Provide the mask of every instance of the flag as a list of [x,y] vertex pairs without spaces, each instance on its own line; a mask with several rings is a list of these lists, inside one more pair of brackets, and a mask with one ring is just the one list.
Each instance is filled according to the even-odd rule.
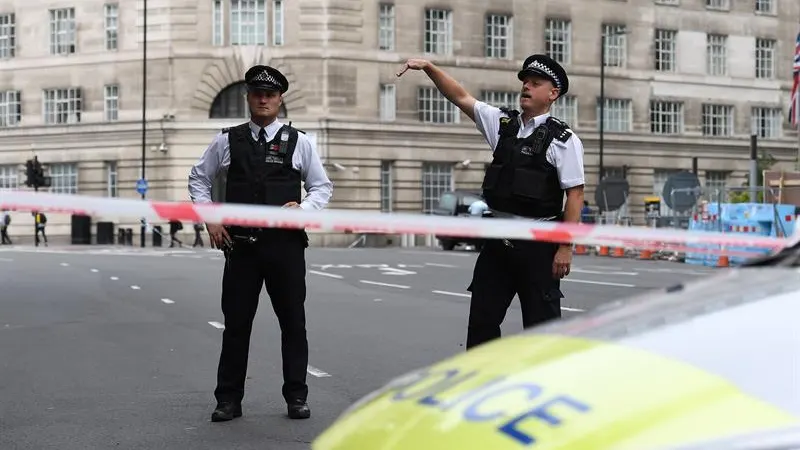
[[793,85],[790,97],[791,101],[790,105],[789,118],[791,124],[796,127],[800,126],[800,100],[800,40],[800,33],[798,33],[795,47],[793,67]]

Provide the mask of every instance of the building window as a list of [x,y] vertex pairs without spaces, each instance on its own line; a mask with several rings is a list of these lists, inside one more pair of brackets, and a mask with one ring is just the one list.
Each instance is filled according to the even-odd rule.
[[224,45],[223,32],[224,34],[224,28],[223,11],[222,0],[214,0],[212,6],[212,45],[216,46],[220,46]]
[[725,198],[722,196],[725,192],[726,186],[729,173],[726,171],[705,171],[705,181],[704,185],[705,191],[705,197],[712,201],[722,200]]
[[380,84],[380,96],[379,103],[380,119],[383,121],[394,121],[396,117],[396,84]]
[[452,55],[452,11],[448,10],[432,9],[425,9],[424,40],[424,52],[429,54]]
[[441,163],[425,162],[422,167],[422,186],[423,214],[430,214],[437,206],[440,198],[443,193],[454,190],[453,177],[453,166],[449,163]]
[[49,174],[52,180],[50,191],[51,193],[70,194],[78,194],[78,175],[77,164],[73,163],[56,164],[51,164],[49,168]]
[[556,61],[562,64],[570,64],[571,60],[571,22],[567,20],[553,19],[547,19],[545,27],[545,53]]
[[577,97],[573,96],[563,96],[554,102],[551,108],[551,114],[552,116],[561,120],[568,124],[573,130],[577,125],[577,114],[578,112]]
[[21,120],[21,108],[20,91],[0,91],[0,127],[11,127],[19,124]]
[[674,72],[676,69],[676,40],[677,32],[673,30],[656,29],[654,43],[655,51],[655,70],[662,72]]
[[82,110],[82,93],[80,88],[63,88],[59,89],[51,89],[45,90],[43,94],[44,111],[44,122],[47,124],[72,124],[79,123]]
[[118,181],[117,162],[106,162],[107,188],[107,197],[118,197]]
[[393,4],[379,4],[379,34],[378,38],[379,42],[379,49],[385,51],[393,51],[395,48],[395,9]]
[[49,9],[50,23],[50,54],[56,55],[71,54],[76,53],[76,33],[75,12],[74,8]]
[[118,47],[118,24],[119,20],[118,15],[118,4],[104,4],[105,14],[105,46],[106,50],[116,50]]
[[780,138],[782,134],[782,110],[779,108],[753,107],[752,110],[752,122],[751,126],[752,132],[756,134],[759,138],[772,139]]
[[725,10],[729,10],[730,7],[729,0],[706,0],[706,6],[708,9]]
[[282,0],[273,0],[273,45],[278,46],[282,46],[284,43],[284,4]]
[[119,87],[116,85],[107,85],[104,89],[104,105],[105,121],[114,121],[118,120],[119,104]]
[[[247,89],[244,82],[240,81],[225,88],[217,95],[212,104],[209,114],[209,118],[216,119],[225,119],[229,118],[242,119],[248,119],[250,115],[246,97]],[[281,103],[278,118],[287,118],[287,111],[285,103]]]
[[[629,99],[620,99],[606,98],[604,103],[603,126],[604,131],[609,132],[630,132],[632,127],[632,101]],[[598,98],[597,107],[597,117],[600,118],[600,102]],[[598,127],[599,129],[599,120]]]
[[650,101],[650,115],[651,133],[656,134],[679,134],[683,133],[684,127],[684,110],[682,102],[662,101]]
[[7,14],[0,14],[0,59],[9,59],[15,57],[15,13],[9,13]]
[[430,87],[420,87],[418,91],[418,107],[419,121],[427,123],[460,123],[460,112],[456,106],[445,98],[436,88]]
[[519,109],[520,91],[481,91],[481,101],[488,104],[499,108],[503,107],[511,109]]
[[494,58],[507,59],[511,58],[513,53],[512,46],[513,31],[512,30],[512,20],[511,16],[505,15],[496,15],[492,14],[485,17],[485,56],[488,58]]
[[17,166],[11,165],[2,165],[0,168],[0,190],[11,190],[18,189],[19,183],[19,178],[18,176],[19,172]]
[[704,104],[702,108],[702,131],[704,136],[733,136],[733,107],[729,105],[716,105]]
[[626,63],[627,47],[626,25],[608,24],[603,24],[602,30],[604,38],[605,58],[604,63],[606,67],[625,67]]
[[727,36],[710,34],[707,37],[707,73],[710,75],[719,76],[723,76],[727,75]]
[[266,0],[231,0],[230,23],[230,39],[231,45],[265,45],[267,32],[266,7]]
[[775,14],[775,0],[755,0],[755,12],[762,14]]
[[756,38],[756,61],[755,70],[756,78],[771,79],[775,77],[775,63],[776,41],[771,39]]
[[393,212],[393,161],[381,161],[380,176],[380,192],[381,212]]

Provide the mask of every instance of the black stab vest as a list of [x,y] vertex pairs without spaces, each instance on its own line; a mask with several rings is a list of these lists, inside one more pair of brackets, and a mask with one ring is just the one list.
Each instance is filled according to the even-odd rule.
[[510,116],[500,118],[499,139],[493,155],[493,159],[486,171],[482,186],[485,201],[491,209],[504,213],[533,218],[562,217],[564,192],[560,185],[557,169],[546,158],[547,151],[554,138],[566,143],[572,135],[565,123],[551,116],[527,138],[516,138],[519,128],[518,111],[503,109]]

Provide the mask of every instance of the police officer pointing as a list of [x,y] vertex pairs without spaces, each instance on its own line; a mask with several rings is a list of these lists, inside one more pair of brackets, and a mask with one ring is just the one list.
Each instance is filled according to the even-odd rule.
[[[536,54],[527,58],[517,76],[522,83],[520,103],[521,112],[498,108],[476,100],[454,79],[429,61],[418,59],[408,60],[398,76],[409,70],[423,70],[446,98],[473,120],[493,151],[493,159],[486,171],[482,186],[484,198],[495,217],[518,218],[522,220],[552,220],[579,223],[583,201],[584,174],[583,163],[583,145],[568,125],[550,115],[551,104],[568,91],[569,81],[565,71],[557,62],[545,55]],[[491,240],[484,245],[477,260],[469,289],[472,293],[466,345],[468,349],[499,337],[501,325],[515,293],[520,299],[524,327],[529,327],[561,316],[561,303],[560,279],[569,274],[572,255],[572,246],[535,241]]]
[[[308,363],[308,347],[305,324],[305,249],[309,243],[305,230],[253,228],[207,224],[212,247],[223,249],[226,261],[223,275],[221,304],[225,323],[215,393],[217,404],[211,421],[226,421],[241,416],[252,325],[263,283],[266,288],[281,328],[281,345],[284,383],[282,389],[289,417],[295,419],[310,418],[307,396],[306,374]],[[275,68],[260,65],[251,68],[246,72],[247,98],[251,118],[249,122],[224,130],[217,135],[191,170],[189,177],[189,190],[192,202],[212,202],[212,193],[230,203],[257,204],[319,210],[326,206],[332,194],[332,185],[314,148],[304,133],[277,120],[283,96],[289,86],[287,79]],[[304,180],[307,193],[306,198],[301,198],[301,184]]]

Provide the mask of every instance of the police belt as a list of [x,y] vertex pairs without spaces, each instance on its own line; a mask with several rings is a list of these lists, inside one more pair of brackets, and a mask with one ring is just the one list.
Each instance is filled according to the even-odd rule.
[[305,230],[289,230],[281,228],[269,228],[251,227],[232,226],[228,227],[225,227],[232,241],[250,244],[257,243],[261,237],[265,238],[276,231],[288,231],[301,232]]
[[563,216],[563,212],[553,216],[545,217],[533,217],[521,216],[500,211],[494,210],[485,211],[490,214],[489,217],[496,218],[506,218],[522,220],[537,221],[558,221],[562,220]]
[[[563,212],[559,214],[553,216],[545,217],[531,217],[521,216],[500,211],[494,210],[488,210],[483,213],[489,213],[489,216],[484,215],[484,217],[493,218],[507,218],[520,220],[539,221],[561,221],[563,218]],[[502,243],[508,247],[514,248],[513,243],[508,239],[501,239]]]

